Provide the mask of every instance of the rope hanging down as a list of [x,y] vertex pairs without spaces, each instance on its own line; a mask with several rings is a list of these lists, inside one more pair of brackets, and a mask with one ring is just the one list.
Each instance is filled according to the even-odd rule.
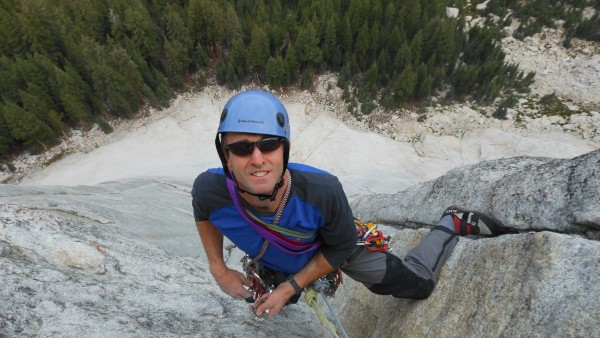
[[332,333],[335,338],[340,338],[336,331],[335,327],[327,318],[319,306],[318,301],[318,294],[320,294],[325,303],[329,309],[337,324],[344,338],[348,338],[348,336],[335,310],[328,301],[324,292],[324,290],[329,289],[330,285],[326,280],[317,280],[308,287],[305,292],[304,297],[307,304],[312,308],[322,324],[328,327]]

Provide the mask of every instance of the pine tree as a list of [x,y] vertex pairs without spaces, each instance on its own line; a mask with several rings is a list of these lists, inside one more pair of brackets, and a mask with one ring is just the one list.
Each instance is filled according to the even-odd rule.
[[196,47],[196,49],[203,47],[207,44],[208,38],[206,32],[206,20],[205,9],[207,6],[207,0],[190,0],[187,6],[187,19],[189,30],[193,39],[193,43]]
[[409,39],[415,36],[417,32],[420,28],[419,26],[421,15],[421,7],[420,0],[407,0],[403,3],[400,16],[399,21],[403,22]]
[[15,62],[3,55],[0,58],[0,92],[1,97],[9,100],[16,101],[19,99],[18,89],[22,87],[24,84],[19,76],[17,69],[17,64],[21,57],[17,57]]
[[374,93],[379,84],[379,76],[380,76],[378,68],[377,62],[374,62],[369,69],[366,74],[365,79],[365,84],[367,89],[370,94]]
[[232,4],[228,4],[225,12],[224,25],[224,38],[228,46],[232,46],[235,41],[240,39],[242,34],[242,30],[240,21],[235,9]]
[[303,65],[308,68],[317,69],[320,67],[322,60],[322,55],[321,50],[318,45],[318,41],[314,27],[310,23],[303,29],[301,29],[296,43],[296,54],[299,62]]
[[56,133],[63,133],[68,130],[67,126],[61,121],[61,117],[58,112],[59,108],[49,94],[41,87],[31,82],[28,86],[27,90],[21,90],[19,91],[23,108],[28,111],[32,112],[35,116],[46,124]]
[[6,157],[12,152],[14,148],[17,144],[16,140],[11,136],[10,130],[4,117],[3,105],[0,105],[0,160]]
[[270,57],[267,63],[266,70],[266,75],[267,83],[273,88],[278,88],[282,86],[286,80],[286,65],[283,59],[279,56],[274,58]]
[[6,4],[0,7],[0,55],[13,57],[20,55],[26,51],[27,45],[24,36],[24,30],[21,24],[20,19],[21,15],[17,13],[17,9],[10,5],[8,9],[5,9]]
[[440,18],[435,18],[430,20],[424,32],[424,42],[422,55],[430,58],[435,55],[434,64],[437,65],[444,65],[455,60],[455,40],[454,33],[450,24],[450,21]]
[[265,67],[270,55],[268,36],[264,30],[256,26],[252,31],[250,44],[248,48],[247,57],[247,63],[248,65],[256,75],[261,76],[264,72]]
[[165,43],[166,63],[171,86],[178,89],[182,89],[184,85],[182,80],[188,73],[190,62],[191,61],[188,55],[188,50],[183,43],[177,40],[167,41]]
[[377,59],[376,62],[378,66],[380,77],[380,84],[383,86],[387,86],[390,80],[390,76],[393,72],[393,64],[389,60],[388,52],[385,48],[384,50],[382,50]]
[[325,32],[324,41],[322,46],[322,50],[323,60],[334,70],[339,68],[341,64],[341,56],[337,48],[337,43],[336,38],[337,32],[335,19],[332,19],[327,22],[327,27]]
[[216,67],[216,76],[217,84],[222,85],[226,84],[227,80],[228,65],[222,59],[217,62]]
[[395,25],[387,39],[386,47],[389,51],[391,56],[392,55],[396,55],[396,54],[402,45],[406,40],[406,34],[403,30],[402,31],[398,25]]
[[342,55],[346,53],[348,53],[352,51],[353,43],[353,34],[352,30],[348,16],[345,16],[343,21],[342,24],[341,33],[340,31],[341,39],[341,49]]
[[355,47],[355,52],[357,56],[359,62],[359,66],[362,71],[366,70],[368,59],[368,53],[370,41],[369,28],[366,21],[361,28],[358,34]]
[[222,56],[222,49],[221,47],[222,43],[225,39],[225,10],[217,2],[213,1],[209,1],[205,10],[206,32],[206,36],[212,47],[213,52],[216,57]]
[[17,140],[22,141],[27,145],[33,145],[37,143],[46,149],[48,145],[57,143],[56,135],[54,133],[45,123],[36,117],[33,113],[22,108],[16,104],[11,102],[5,102],[1,109],[4,114],[4,118],[12,136]]
[[58,78],[60,86],[59,95],[61,107],[67,115],[69,121],[73,123],[83,123],[91,121],[92,110],[89,104],[89,96],[91,89],[87,83],[83,80],[72,66],[67,65],[64,72],[59,73]]
[[62,33],[59,23],[56,19],[59,15],[51,4],[42,1],[30,2],[20,2],[20,6],[23,22],[22,26],[26,43],[28,46],[27,50],[32,54],[36,54],[43,55],[54,63],[60,65],[63,60],[66,51]]
[[289,79],[289,83],[295,81],[297,77],[296,74],[298,74],[299,66],[296,55],[296,50],[294,44],[290,43],[288,46],[285,56],[284,60],[287,66],[287,70]]
[[405,41],[400,48],[394,58],[394,69],[399,73],[403,71],[404,69],[412,64],[412,57],[410,48],[407,42]]
[[414,93],[414,98],[418,100],[426,100],[430,95],[433,83],[432,75],[431,77],[428,73],[428,70],[426,64],[422,63],[417,67],[416,74],[416,87]]
[[416,82],[417,74],[413,70],[410,65],[404,69],[396,79],[394,82],[394,93],[396,103],[401,103],[406,102],[412,96],[416,86]]
[[240,87],[240,82],[238,77],[236,73],[235,72],[233,65],[229,62],[227,67],[226,82],[229,89],[236,89]]
[[145,58],[150,65],[156,67],[161,65],[161,55],[162,51],[160,31],[150,16],[148,12],[143,6],[135,7],[136,8],[131,7],[124,10],[123,26],[125,30],[125,34],[131,38],[135,45],[135,50],[138,50]]
[[412,63],[415,67],[417,65],[421,62],[422,54],[422,47],[424,42],[423,31],[419,30],[411,41],[410,46]]

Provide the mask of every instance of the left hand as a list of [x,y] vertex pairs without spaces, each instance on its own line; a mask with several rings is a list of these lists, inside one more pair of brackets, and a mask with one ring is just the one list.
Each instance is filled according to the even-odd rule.
[[258,298],[253,305],[249,306],[249,309],[259,318],[269,318],[277,315],[285,305],[291,297],[295,296],[295,290],[289,282],[285,282],[280,284],[277,288],[270,293],[265,294]]

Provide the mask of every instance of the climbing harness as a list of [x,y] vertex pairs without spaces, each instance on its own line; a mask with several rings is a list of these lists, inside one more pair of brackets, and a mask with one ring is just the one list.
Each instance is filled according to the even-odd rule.
[[357,245],[361,246],[365,246],[367,250],[378,252],[385,252],[389,250],[388,244],[391,236],[385,236],[382,231],[377,229],[377,225],[373,223],[369,222],[365,224],[361,220],[355,219],[354,222],[356,226],[357,230],[357,234],[358,238]]

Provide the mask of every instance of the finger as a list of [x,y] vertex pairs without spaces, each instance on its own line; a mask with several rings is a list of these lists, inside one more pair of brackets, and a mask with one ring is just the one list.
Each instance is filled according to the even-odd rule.
[[257,306],[265,302],[269,296],[270,295],[269,293],[265,293],[256,299],[255,304]]
[[244,290],[241,295],[242,299],[246,299],[250,297],[254,298],[253,297],[253,293],[245,289]]
[[266,302],[262,301],[256,301],[254,305],[254,311],[257,316],[262,317],[266,310],[269,310],[270,312],[270,307]]
[[242,280],[243,285],[245,285],[247,287],[251,287],[253,285],[251,280],[245,277]]

